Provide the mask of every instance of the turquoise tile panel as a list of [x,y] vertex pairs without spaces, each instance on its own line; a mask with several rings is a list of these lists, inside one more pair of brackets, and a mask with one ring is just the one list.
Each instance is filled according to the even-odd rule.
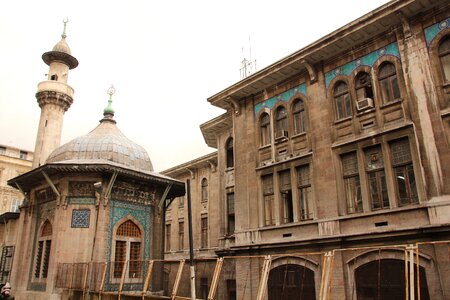
[[450,27],[450,18],[447,18],[424,29],[427,45],[430,45],[433,40],[437,35],[441,31]]
[[305,96],[306,96],[306,82],[275,96],[255,105],[254,110],[255,114],[258,114],[263,108],[267,108],[272,109],[272,107],[274,107],[276,103],[280,101],[287,102],[295,95],[300,93],[301,94]]
[[372,67],[377,60],[381,57],[388,55],[394,56],[400,59],[400,56],[398,48],[397,43],[394,42],[384,47],[370,53],[364,56],[354,60],[348,63],[328,72],[325,74],[326,86],[328,87],[331,81],[337,76],[341,75],[348,76],[357,68],[361,66],[365,66]]

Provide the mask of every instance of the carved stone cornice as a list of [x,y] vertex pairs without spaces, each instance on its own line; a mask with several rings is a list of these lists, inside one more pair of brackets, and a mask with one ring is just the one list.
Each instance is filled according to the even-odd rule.
[[36,93],[36,98],[40,107],[41,108],[47,104],[54,104],[60,106],[66,112],[73,102],[73,98],[70,96],[60,92],[54,91],[41,91]]

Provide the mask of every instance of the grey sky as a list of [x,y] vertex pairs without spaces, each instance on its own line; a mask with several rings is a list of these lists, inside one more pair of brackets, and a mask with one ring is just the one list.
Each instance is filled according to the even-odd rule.
[[80,65],[69,73],[69,83],[75,90],[74,103],[65,116],[62,143],[89,132],[97,125],[108,99],[107,90],[112,83],[117,91],[113,98],[115,117],[122,132],[148,151],[157,172],[214,151],[205,145],[199,125],[223,113],[220,109],[211,106],[205,99],[239,80],[240,63],[244,56],[248,57],[249,35],[252,43],[252,58],[256,59],[258,70],[292,53],[387,2],[383,0],[298,1],[197,1],[96,0],[92,1],[30,1],[11,1],[0,10],[0,35],[2,39],[0,50],[0,143],[33,151],[40,111],[34,96],[38,83],[46,79],[48,68],[40,58],[43,53],[50,50],[59,40],[63,29],[62,20],[68,17],[67,41]]

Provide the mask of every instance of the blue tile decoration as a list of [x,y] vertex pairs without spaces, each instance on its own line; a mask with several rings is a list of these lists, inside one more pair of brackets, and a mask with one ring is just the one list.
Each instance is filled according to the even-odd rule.
[[76,209],[72,211],[72,220],[71,227],[74,228],[89,228],[90,220],[90,209]]
[[336,68],[326,73],[325,76],[326,86],[328,87],[330,83],[336,76],[341,75],[349,76],[355,69],[361,66],[365,66],[372,67],[375,62],[381,57],[389,55],[394,56],[400,59],[400,56],[397,43],[395,42],[372,52],[364,56],[354,60],[342,66]]
[[429,46],[433,40],[438,34],[441,31],[450,27],[450,18],[447,18],[424,29],[425,36],[426,38],[427,46]]
[[[108,259],[113,260],[111,257],[111,253],[113,230],[115,224],[126,216],[130,215],[137,220],[144,229],[142,246],[144,250],[144,260],[148,260],[150,255],[151,224],[152,206],[111,199],[110,204],[110,221],[108,231],[107,256]],[[115,290],[119,284],[110,283],[110,268],[109,266],[106,274],[107,282],[105,286],[105,290]]]
[[300,93],[304,96],[306,96],[306,82],[275,96],[255,105],[254,110],[255,114],[258,114],[260,110],[267,107],[267,108],[272,109],[273,106],[279,101],[287,102],[295,95]]

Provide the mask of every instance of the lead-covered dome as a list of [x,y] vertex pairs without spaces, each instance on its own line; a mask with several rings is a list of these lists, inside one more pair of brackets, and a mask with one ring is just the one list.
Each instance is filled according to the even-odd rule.
[[86,135],[76,138],[54,150],[47,159],[47,163],[64,162],[74,164],[78,163],[82,164],[91,163],[100,163],[102,162],[109,163],[140,171],[153,172],[153,167],[150,159],[145,149],[141,146],[128,139],[118,128],[113,118],[114,112],[109,104],[104,113],[104,117],[96,128]]

